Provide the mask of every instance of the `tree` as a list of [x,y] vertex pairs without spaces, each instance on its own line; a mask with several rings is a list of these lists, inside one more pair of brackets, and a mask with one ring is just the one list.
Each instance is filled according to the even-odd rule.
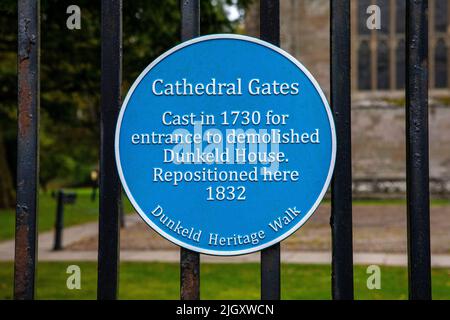
[[[89,182],[89,170],[97,166],[98,158],[99,130],[100,73],[100,1],[79,0],[75,3],[81,8],[81,30],[69,30],[66,26],[66,20],[71,15],[66,13],[66,9],[73,3],[67,0],[41,0],[41,82],[40,149],[40,183],[45,189],[50,182],[62,184],[79,185]],[[180,42],[180,19],[179,0],[158,1],[154,0],[123,1],[123,94],[127,90],[142,69],[163,52]],[[1,0],[0,5],[0,23],[2,27],[2,40],[0,47],[0,208],[11,206],[15,194],[11,177],[15,176],[16,138],[17,74],[16,68],[17,32],[17,3],[13,0]],[[229,21],[223,6],[233,4],[232,0],[201,1],[201,29],[203,34],[235,31],[239,21]],[[246,7],[250,1],[246,0],[238,2],[241,8]]]
[[17,68],[16,47],[17,39],[16,35],[17,31],[17,23],[14,23],[10,16],[16,13],[16,3],[12,0],[0,1],[0,24],[2,27],[2,40],[0,43],[0,208],[6,208],[14,206],[15,200],[15,190],[13,186],[13,177],[15,174],[13,162],[15,158],[15,147],[10,149],[10,143],[16,139],[16,128],[15,124],[16,120],[17,88]]

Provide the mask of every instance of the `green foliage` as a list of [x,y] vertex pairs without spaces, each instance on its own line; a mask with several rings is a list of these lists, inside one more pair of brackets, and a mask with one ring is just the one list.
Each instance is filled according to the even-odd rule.
[[9,138],[13,135],[15,135],[15,128],[12,130],[5,130],[10,123],[14,123],[16,119],[17,85],[17,59],[16,55],[17,41],[17,24],[16,1],[10,0],[0,1],[0,22],[2,33],[2,41],[0,41],[0,128],[5,138]]
[[[41,184],[45,187],[48,183],[58,178],[71,185],[81,185],[89,181],[89,171],[97,166],[99,142],[100,71],[101,19],[100,1],[80,0],[76,3],[81,9],[81,30],[67,30],[66,21],[69,16],[66,12],[67,7],[73,3],[68,0],[41,0],[41,74],[40,175]],[[154,0],[123,1],[123,95],[142,70],[147,65],[159,55],[179,42],[180,26],[179,0],[158,1]],[[8,147],[8,160],[12,170],[15,163],[16,112],[17,96],[17,63],[16,59],[17,41],[17,2],[10,0],[1,0],[0,5],[0,23],[2,27],[2,41],[0,45],[0,129]],[[231,0],[201,1],[201,26],[202,34],[227,32],[234,32],[239,21],[228,21],[224,6],[235,2]],[[249,0],[239,1],[241,9],[249,4]]]

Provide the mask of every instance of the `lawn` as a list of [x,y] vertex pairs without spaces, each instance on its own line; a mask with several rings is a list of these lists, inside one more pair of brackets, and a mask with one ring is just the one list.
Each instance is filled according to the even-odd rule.
[[[82,262],[41,262],[38,267],[37,286],[37,299],[95,299],[96,293],[96,263]],[[179,265],[162,263],[122,263],[120,269],[120,286],[119,295],[121,299],[177,299],[179,295]],[[201,264],[201,299],[259,299],[259,264]],[[330,299],[330,267],[321,265],[301,265],[283,264],[282,269],[282,299]],[[369,290],[366,286],[366,266],[355,266],[355,299],[407,299],[407,269],[400,267],[381,267],[381,290]],[[450,269],[432,269],[433,299],[450,299]],[[2,262],[0,266],[0,299],[10,299],[12,295],[12,263]],[[66,286],[66,268],[71,264],[75,264],[81,267],[81,290],[69,290]]]
[[[98,193],[95,201],[91,201],[91,189],[85,188],[73,190],[77,195],[76,203],[64,205],[64,225],[69,226],[87,222],[98,220]],[[52,197],[51,192],[41,192],[39,198],[39,204],[38,227],[40,232],[50,230],[54,227],[56,210],[56,200]],[[15,209],[8,209],[6,210],[0,210],[0,240],[12,239],[14,237],[15,223]],[[125,212],[133,211],[131,205],[125,196],[123,203]]]

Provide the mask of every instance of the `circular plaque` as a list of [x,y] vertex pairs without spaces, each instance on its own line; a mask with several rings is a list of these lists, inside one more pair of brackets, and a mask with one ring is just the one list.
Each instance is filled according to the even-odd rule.
[[283,240],[302,226],[313,213],[326,193],[333,172],[336,150],[336,138],[332,114],[322,90],[305,67],[285,51],[264,41],[246,36],[221,34],[199,37],[176,46],[159,57],[142,72],[130,89],[121,109],[117,125],[115,141],[117,167],[124,190],[136,210],[145,222],[165,238],[190,250],[212,255],[235,255],[255,252]]

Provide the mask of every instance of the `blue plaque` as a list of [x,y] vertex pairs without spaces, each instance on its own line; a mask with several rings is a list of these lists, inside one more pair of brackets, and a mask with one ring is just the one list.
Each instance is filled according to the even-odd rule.
[[333,172],[336,150],[336,138],[332,114],[322,90],[307,69],[293,57],[279,48],[261,40],[245,36],[220,34],[200,37],[183,43],[166,52],[149,65],[134,82],[125,99],[118,119],[115,141],[117,167],[124,190],[136,210],[145,222],[165,238],[190,250],[213,255],[235,255],[255,252],[281,241],[301,227],[314,212],[327,191]]

